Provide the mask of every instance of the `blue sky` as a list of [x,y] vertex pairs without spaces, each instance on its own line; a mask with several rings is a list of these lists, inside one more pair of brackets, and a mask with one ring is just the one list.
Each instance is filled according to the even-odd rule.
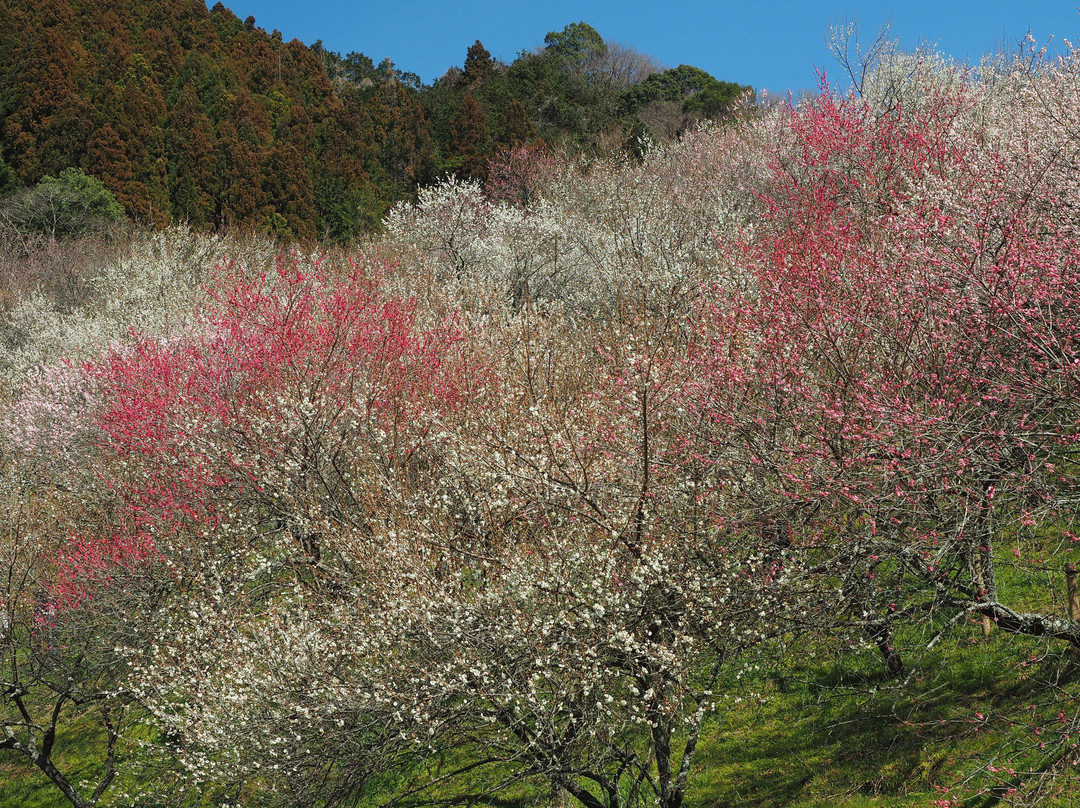
[[778,93],[816,87],[815,67],[836,72],[824,40],[830,22],[843,18],[858,18],[864,39],[872,39],[879,27],[891,20],[893,34],[909,49],[924,41],[959,60],[971,60],[1022,39],[1029,29],[1041,44],[1050,38],[1080,40],[1080,15],[1076,0],[915,0],[888,2],[797,0],[738,2],[723,0],[531,0],[380,0],[236,0],[224,3],[242,19],[254,14],[258,26],[310,44],[320,38],[330,51],[361,51],[377,62],[389,56],[400,69],[417,73],[429,83],[454,65],[462,66],[467,48],[478,38],[494,56],[511,62],[519,52],[542,44],[545,33],[581,20],[593,25],[605,39],[625,43],[671,67],[686,63],[702,68],[721,80],[734,81]]

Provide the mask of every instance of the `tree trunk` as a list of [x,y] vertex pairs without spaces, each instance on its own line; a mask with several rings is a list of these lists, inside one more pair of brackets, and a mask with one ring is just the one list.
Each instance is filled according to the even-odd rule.
[[1080,599],[1077,592],[1077,573],[1075,565],[1069,564],[1066,569],[1066,578],[1068,601],[1069,615],[1071,620],[1075,622],[1080,622]]

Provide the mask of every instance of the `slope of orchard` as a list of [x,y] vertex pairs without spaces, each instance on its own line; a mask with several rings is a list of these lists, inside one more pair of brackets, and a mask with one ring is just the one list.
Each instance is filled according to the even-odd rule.
[[[451,179],[388,213],[384,236],[356,252],[300,253],[171,230],[81,249],[82,266],[59,245],[32,260],[40,289],[10,288],[3,329],[4,439],[3,762],[32,770],[72,804],[538,804],[560,799],[591,808],[712,804],[1063,805],[1076,787],[1080,606],[1075,593],[1077,403],[1080,381],[1080,243],[1075,212],[1080,58],[988,62],[973,72],[923,53],[882,58],[855,97],[832,92],[731,126],[706,125],[642,155],[579,161],[520,144],[492,164],[487,184]],[[56,739],[82,733],[77,755]]]

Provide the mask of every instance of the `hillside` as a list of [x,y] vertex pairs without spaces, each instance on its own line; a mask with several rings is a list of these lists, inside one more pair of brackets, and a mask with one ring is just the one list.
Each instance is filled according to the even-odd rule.
[[335,54],[257,27],[254,17],[242,21],[219,2],[209,11],[200,0],[103,0],[3,0],[0,9],[0,170],[6,163],[11,191],[75,166],[105,183],[135,222],[152,227],[181,221],[197,229],[255,228],[281,238],[346,240],[374,228],[392,203],[413,196],[417,187],[449,173],[483,179],[489,158],[503,148],[540,139],[577,148],[605,141],[620,144],[648,132],[663,138],[701,117],[720,117],[743,88],[684,67],[659,84],[645,80],[659,69],[649,60],[623,47],[615,54],[589,25],[575,23],[549,35],[553,44],[507,65],[495,63],[479,41],[464,55],[464,68],[452,68],[430,88],[386,59],[377,65],[363,53]]
[[[132,226],[103,182],[71,166],[4,201],[3,228],[44,216],[33,235],[0,239],[0,753],[0,803],[32,805],[287,808],[486,806],[490,808],[707,808],[711,806],[1065,808],[1080,794],[1080,485],[1080,103],[1080,47],[1055,60],[1033,50],[968,66],[888,45],[867,62],[857,93],[833,91],[721,121],[701,120],[670,140],[607,149],[599,101],[533,121],[527,93],[505,105],[506,151],[485,164],[459,149],[460,173],[427,183],[384,213],[377,233],[350,243],[286,244],[282,227]],[[578,22],[503,70],[477,42],[464,64],[425,91],[405,72],[377,82],[369,59],[321,53],[311,98],[399,96],[436,131],[437,109],[452,109],[446,137],[475,147],[486,111],[519,70],[605,76],[598,33]],[[715,95],[697,70],[681,67],[640,77],[621,92],[627,107],[695,116]],[[578,152],[529,142],[577,112]],[[301,106],[285,104],[272,138],[298,132]],[[194,17],[194,29],[229,19],[220,11]],[[235,36],[275,44],[242,22]]]

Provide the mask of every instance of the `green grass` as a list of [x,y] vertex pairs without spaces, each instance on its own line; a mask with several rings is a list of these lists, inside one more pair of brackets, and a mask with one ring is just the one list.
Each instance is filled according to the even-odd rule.
[[[1032,727],[1054,728],[1062,704],[1047,699],[1046,679],[1054,677],[1062,688],[1056,694],[1067,701],[1079,692],[1077,662],[1069,651],[1048,655],[1037,641],[995,633],[985,640],[975,626],[965,629],[925,658],[919,672],[902,688],[879,677],[877,658],[871,653],[846,664],[804,664],[785,672],[782,688],[765,678],[758,685],[760,699],[731,704],[709,728],[709,736],[701,747],[688,808],[777,806],[858,808],[862,806],[924,806],[946,797],[968,807],[997,804],[1000,793],[985,793],[1003,783],[1018,790],[1013,798],[1036,786],[1043,791],[1040,806],[1073,806],[1080,781],[1071,771],[1052,778],[1062,753],[1057,747],[1023,749],[1038,743]],[[979,772],[981,761],[1002,759],[1002,767],[1034,774],[997,777]]]
[[[946,797],[967,808],[1035,804],[1055,808],[1073,805],[1080,786],[1074,766],[1064,774],[1057,773],[1058,749],[1015,751],[1034,742],[1033,726],[1053,727],[1060,705],[1047,699],[1046,680],[1058,677],[1058,697],[1075,699],[1080,691],[1077,660],[1066,650],[1048,654],[1039,642],[996,632],[985,640],[973,625],[939,646],[905,688],[881,678],[877,658],[871,652],[843,662],[807,659],[774,669],[739,689],[755,691],[754,697],[729,698],[706,725],[692,777],[686,808],[791,806],[795,808],[847,808],[925,806]],[[67,804],[42,774],[7,752],[0,755],[0,805],[52,808]],[[101,741],[92,728],[74,729],[62,736],[59,757],[65,767],[93,766]],[[548,792],[519,785],[489,801],[494,808],[547,805]],[[979,763],[997,756],[1022,774],[993,777],[978,772]],[[1011,801],[1002,800],[1006,788],[1018,788]],[[1029,791],[1034,802],[1018,800]]]
[[[51,808],[71,805],[51,781],[23,755],[4,749],[0,754],[0,806],[17,806],[21,808]],[[100,778],[100,764],[104,757],[105,740],[99,726],[93,721],[81,721],[59,728],[53,757],[58,767],[76,783],[81,778]]]
[[[910,650],[904,654],[907,663],[919,665],[904,684],[883,678],[880,658],[874,650],[838,655],[825,642],[762,650],[751,678],[735,681],[734,667],[725,687],[730,695],[707,721],[692,774],[686,808],[763,808],[770,805],[797,808],[895,808],[930,805],[945,798],[964,808],[1038,805],[1047,808],[1071,808],[1080,792],[1080,767],[1062,760],[1058,713],[1073,717],[1080,711],[1080,655],[1059,642],[1048,643],[995,631],[985,638],[975,620],[958,627],[919,661]],[[67,805],[55,787],[24,759],[6,750],[0,753],[0,805],[52,808]],[[64,770],[93,772],[101,760],[103,738],[88,722],[68,727],[58,740],[57,757]],[[494,808],[536,808],[550,804],[550,792],[541,785],[519,783],[484,802]],[[1006,571],[1006,581],[1022,601],[1053,610],[1040,579]],[[492,784],[480,773],[461,790],[480,792]],[[900,635],[897,644],[918,647],[918,637]],[[378,805],[380,794],[365,794],[363,805]],[[993,760],[1000,771],[988,774],[979,767]],[[113,789],[126,787],[119,779]]]

